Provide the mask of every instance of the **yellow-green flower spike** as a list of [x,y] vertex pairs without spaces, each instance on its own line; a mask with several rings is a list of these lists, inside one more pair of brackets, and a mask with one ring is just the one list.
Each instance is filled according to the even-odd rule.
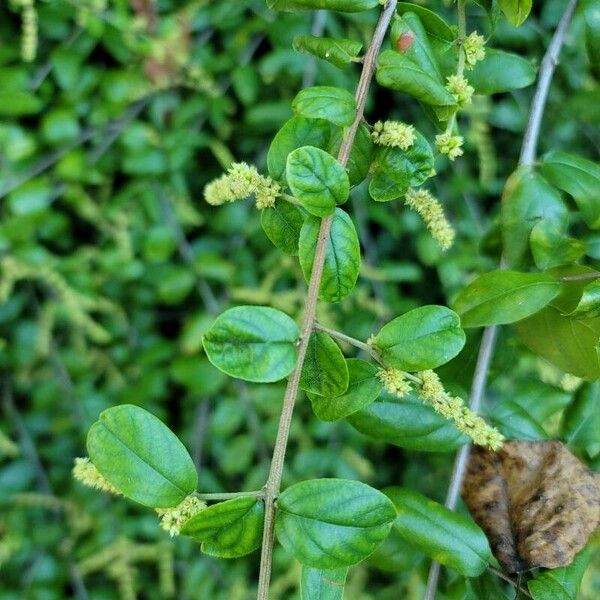
[[74,478],[87,486],[116,495],[122,495],[97,469],[87,456],[86,458],[75,458],[75,463],[72,472]]
[[403,373],[397,369],[393,368],[380,368],[377,372],[377,376],[387,392],[401,399],[411,392],[411,385],[405,378]]
[[472,97],[475,89],[469,84],[467,79],[461,75],[454,74],[447,77],[446,89],[451,93],[460,107],[462,107],[472,102]]
[[405,204],[417,212],[421,217],[432,236],[443,251],[447,250],[452,246],[455,236],[454,230],[446,218],[441,205],[438,200],[425,190],[409,189],[405,197]]
[[211,182],[205,186],[204,193],[206,201],[212,205],[221,205],[225,203],[243,199],[253,195],[255,197],[256,207],[261,210],[273,206],[276,200],[282,193],[281,186],[270,177],[266,177],[259,174],[255,167],[244,163],[233,163],[226,174]]
[[484,60],[485,56],[485,41],[484,37],[478,34],[477,31],[473,31],[464,41],[463,48],[465,54],[466,68],[471,69],[478,62]]
[[449,160],[453,161],[458,157],[463,155],[463,151],[462,146],[464,141],[462,136],[454,136],[449,133],[443,133],[437,135],[435,139],[435,144],[441,154],[448,156]]
[[452,396],[446,392],[437,374],[432,369],[418,373],[422,383],[419,393],[421,399],[434,408],[434,410],[446,418],[452,420],[457,428],[471,438],[475,444],[487,447],[493,450],[498,450],[502,445],[504,438],[500,432],[486,423],[483,419],[468,407],[461,398]]
[[379,121],[375,123],[371,136],[375,144],[382,146],[393,147],[397,147],[403,150],[410,148],[415,143],[415,128],[411,125],[396,121]]
[[189,519],[205,509],[207,505],[195,495],[191,494],[184,499],[180,504],[173,508],[161,509],[156,509],[157,514],[160,516],[160,524],[161,528],[169,533],[172,537],[179,534],[183,526]]

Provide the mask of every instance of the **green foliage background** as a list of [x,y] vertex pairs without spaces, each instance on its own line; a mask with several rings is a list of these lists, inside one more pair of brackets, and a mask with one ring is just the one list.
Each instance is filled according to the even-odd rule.
[[[171,542],[147,510],[80,487],[70,476],[73,458],[84,454],[85,433],[104,408],[123,403],[137,404],[156,414],[181,437],[199,468],[199,490],[213,492],[260,488],[265,482],[284,384],[256,385],[228,379],[209,364],[201,349],[201,335],[220,312],[235,304],[268,304],[298,318],[306,289],[298,262],[274,249],[262,231],[258,212],[246,202],[213,208],[204,203],[201,189],[235,158],[264,166],[269,141],[291,112],[290,102],[303,85],[318,83],[354,90],[358,68],[341,69],[292,50],[293,36],[312,32],[367,41],[376,11],[349,15],[272,13],[263,0],[124,2],[38,1],[39,51],[33,63],[22,62],[20,10],[9,2],[0,6],[0,366],[2,378],[0,428],[0,600],[78,598],[162,598],[243,600],[254,596],[258,556],[225,562],[204,555],[186,538]],[[341,304],[321,306],[319,320],[364,340],[390,318],[425,303],[449,304],[475,273],[496,268],[500,245],[497,223],[500,190],[516,165],[532,87],[488,98],[478,97],[460,123],[467,141],[465,157],[454,165],[439,164],[434,186],[458,232],[456,246],[443,258],[416,216],[396,205],[370,202],[364,184],[353,192],[350,210],[361,239],[364,262],[356,292]],[[404,485],[443,502],[453,455],[408,451],[365,437],[344,421],[330,425],[316,420],[306,399],[300,400],[293,424],[283,487],[306,478],[339,477],[361,480],[375,486]],[[592,420],[585,406],[599,399],[598,383],[573,393],[573,380],[526,351],[511,328],[504,328],[492,372],[487,414],[508,435],[536,440],[565,434],[561,413]],[[581,10],[576,16],[553,84],[539,152],[557,148],[598,161],[600,121],[598,47],[589,42]],[[368,563],[351,568],[346,594],[350,600],[422,597],[429,561],[392,536]],[[517,30],[500,18],[494,25],[494,46],[514,52],[537,65],[566,3],[550,0],[539,4],[526,24]],[[370,119],[394,117],[413,123],[431,139],[435,132],[416,102],[378,87],[366,108]],[[439,371],[458,393],[467,391],[479,339],[473,332],[461,356]],[[272,598],[296,599],[299,567],[277,546]],[[464,579],[447,575],[440,598],[486,598],[487,575],[466,591]],[[600,427],[588,424],[573,443],[599,469]],[[574,235],[586,243],[586,264],[600,268],[600,236],[574,224]],[[579,598],[590,599],[600,596],[598,564],[587,571]],[[454,21],[451,3],[431,1],[427,5]],[[480,31],[491,31],[483,10],[471,22]]]

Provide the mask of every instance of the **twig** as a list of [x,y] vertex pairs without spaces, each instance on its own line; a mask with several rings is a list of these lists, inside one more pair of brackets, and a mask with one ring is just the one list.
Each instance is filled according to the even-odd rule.
[[[532,103],[527,128],[524,137],[519,162],[520,166],[531,165],[535,160],[535,156],[541,123],[552,77],[568,27],[578,0],[570,0],[542,61],[535,94]],[[497,333],[497,326],[491,326],[484,329],[482,340],[479,350],[470,396],[470,408],[478,413],[485,391],[488,373],[494,350]],[[454,509],[457,503],[465,473],[471,447],[467,445],[462,447],[456,457],[445,503],[448,508]],[[434,600],[439,577],[440,565],[435,560],[431,565],[424,600]],[[506,268],[506,261],[502,258],[500,264],[501,269]]]
[[[275,501],[279,493],[290,427],[302,369],[310,335],[314,327],[318,297],[326,252],[332,220],[330,216],[322,219],[315,252],[305,307],[296,367],[289,378],[284,397],[269,476],[265,488],[265,517],[257,600],[268,600],[268,595],[271,575],[274,534]],[[355,137],[363,116],[365,104],[380,48],[397,4],[397,0],[389,0],[381,14],[366,55],[356,93],[357,110],[354,122],[346,132],[339,151],[338,160],[342,166],[346,166]]]
[[544,113],[550,86],[555,69],[558,62],[561,49],[578,0],[570,0],[560,21],[544,57],[541,63],[536,90],[532,103],[527,127],[524,137],[519,161],[519,165],[532,165],[535,161],[542,120]]
[[531,598],[532,597],[528,591],[522,586],[519,586],[512,578],[505,574],[501,571],[490,566],[489,565],[488,570],[493,573],[500,578],[508,582],[516,588],[518,587],[518,590],[527,597]]

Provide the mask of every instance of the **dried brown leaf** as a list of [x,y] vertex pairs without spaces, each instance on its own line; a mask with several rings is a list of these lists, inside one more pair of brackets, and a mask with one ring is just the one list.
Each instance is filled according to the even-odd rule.
[[536,567],[555,568],[568,565],[583,547],[600,522],[600,476],[587,468],[560,441],[522,441],[514,440],[505,442],[502,448],[496,453],[481,447],[473,447],[463,487],[463,497],[473,517],[485,532],[496,557],[506,572],[517,573]]

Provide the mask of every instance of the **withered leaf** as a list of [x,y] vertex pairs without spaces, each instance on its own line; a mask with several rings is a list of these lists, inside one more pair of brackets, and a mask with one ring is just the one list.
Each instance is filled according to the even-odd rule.
[[506,442],[497,453],[481,447],[472,448],[462,492],[465,501],[474,519],[486,534],[495,556],[507,573],[518,573],[535,567],[556,568],[570,564],[577,552],[582,549],[600,522],[600,474],[593,472],[582,463],[560,441],[525,441],[514,440]]

